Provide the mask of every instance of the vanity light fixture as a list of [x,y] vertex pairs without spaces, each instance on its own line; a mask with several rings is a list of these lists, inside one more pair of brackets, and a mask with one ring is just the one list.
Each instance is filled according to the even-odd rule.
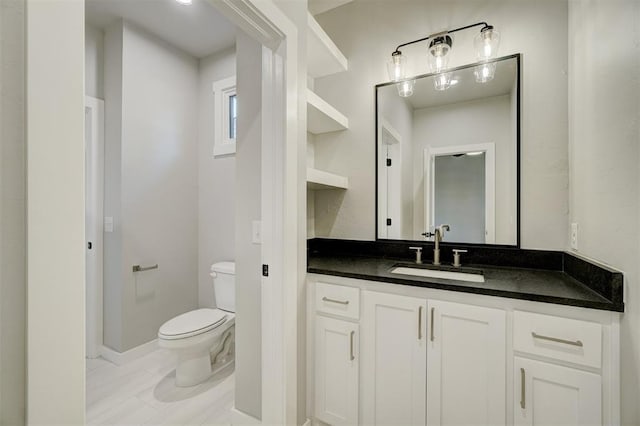
[[[470,28],[481,26],[480,32],[474,39],[474,45],[478,61],[487,61],[496,57],[500,39],[500,33],[484,21],[474,24],[433,34],[426,37],[398,45],[387,64],[389,76],[392,82],[403,82],[397,86],[400,96],[406,97],[413,93],[413,80],[409,92],[403,81],[406,77],[406,56],[402,54],[400,48],[409,45],[429,40],[428,55],[428,62],[432,73],[439,74],[434,81],[434,89],[439,90],[447,90],[452,84],[451,75],[444,72],[446,71],[453,43],[452,34]],[[492,80],[495,74],[495,63],[486,63],[478,66],[475,73],[476,81],[483,83]]]
[[194,0],[174,0],[181,5],[192,5],[192,1]]

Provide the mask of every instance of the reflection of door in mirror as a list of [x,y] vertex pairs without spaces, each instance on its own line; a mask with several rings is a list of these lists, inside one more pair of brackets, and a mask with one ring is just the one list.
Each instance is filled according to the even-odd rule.
[[384,191],[387,195],[385,223],[386,238],[397,239],[401,239],[402,219],[402,178],[401,173],[402,167],[402,147],[400,143],[400,136],[388,123],[384,123],[381,128],[382,143],[381,148],[382,152],[382,156],[385,162],[383,183],[386,187]]
[[451,228],[448,237],[451,241],[462,241],[470,243],[491,244],[495,243],[495,146],[491,143],[459,146],[437,147],[428,146],[425,152],[425,229],[432,229],[440,223],[448,223]]

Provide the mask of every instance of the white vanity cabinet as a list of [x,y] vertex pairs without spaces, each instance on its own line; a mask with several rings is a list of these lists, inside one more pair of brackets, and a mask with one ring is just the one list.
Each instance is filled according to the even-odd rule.
[[447,424],[500,426],[506,423],[506,314],[504,310],[433,300],[428,301],[429,328],[427,350],[427,424],[433,426]]
[[[514,350],[517,354],[514,358],[514,425],[603,425],[602,402],[602,377],[600,372],[602,360],[602,325],[598,323],[527,312],[514,311]],[[543,360],[527,358],[532,356]]]
[[361,389],[362,413],[362,425],[424,425],[426,420],[426,352],[427,348],[426,327],[426,299],[366,291],[362,295],[363,314],[361,319],[362,339],[361,359],[362,385]]
[[501,425],[590,425],[619,424],[619,313],[553,304],[400,285],[348,278],[309,274],[309,332],[316,335],[308,341],[310,398],[308,402],[313,419],[335,425],[442,425],[446,424]]
[[[315,404],[315,418],[332,425],[358,425],[359,391],[359,326],[357,322],[359,315],[359,291],[355,288],[336,286],[329,284],[318,283],[315,292],[315,366],[315,384],[314,388]],[[339,317],[333,318],[327,315]]]

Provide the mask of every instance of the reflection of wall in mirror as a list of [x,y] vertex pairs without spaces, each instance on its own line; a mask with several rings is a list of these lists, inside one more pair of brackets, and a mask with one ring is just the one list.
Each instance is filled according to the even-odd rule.
[[[388,206],[387,203],[380,203],[378,214],[378,221],[379,237],[383,238],[404,239],[413,239],[413,196],[412,185],[413,151],[410,145],[412,138],[412,119],[413,111],[409,103],[403,98],[397,96],[395,87],[389,86],[386,90],[392,90],[393,96],[380,96],[379,117],[378,126],[385,122],[397,132],[402,146],[399,150],[402,154],[398,166],[401,164],[400,187],[399,206],[400,214],[399,218],[391,218],[398,222],[399,235],[386,235],[385,210]],[[382,177],[386,170],[379,170],[379,177]],[[385,183],[378,181],[379,188],[383,188]],[[382,145],[378,145],[379,153],[383,153]],[[379,144],[383,141],[379,140]]]
[[516,214],[516,166],[514,160],[516,156],[516,144],[513,137],[512,110],[512,95],[504,95],[479,100],[415,110],[413,117],[413,146],[414,152],[413,161],[414,213],[414,236],[424,231],[424,205],[423,156],[419,154],[424,151],[427,146],[438,147],[489,142],[495,143],[496,169],[495,244],[516,244],[515,218]]

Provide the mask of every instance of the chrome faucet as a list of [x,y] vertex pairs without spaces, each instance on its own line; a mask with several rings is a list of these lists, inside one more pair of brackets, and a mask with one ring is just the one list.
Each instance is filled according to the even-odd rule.
[[446,223],[434,228],[434,233],[428,232],[423,233],[422,235],[428,238],[433,236],[435,245],[434,250],[434,256],[433,265],[440,265],[440,248],[439,244],[442,240],[445,231],[450,231],[450,226]]

